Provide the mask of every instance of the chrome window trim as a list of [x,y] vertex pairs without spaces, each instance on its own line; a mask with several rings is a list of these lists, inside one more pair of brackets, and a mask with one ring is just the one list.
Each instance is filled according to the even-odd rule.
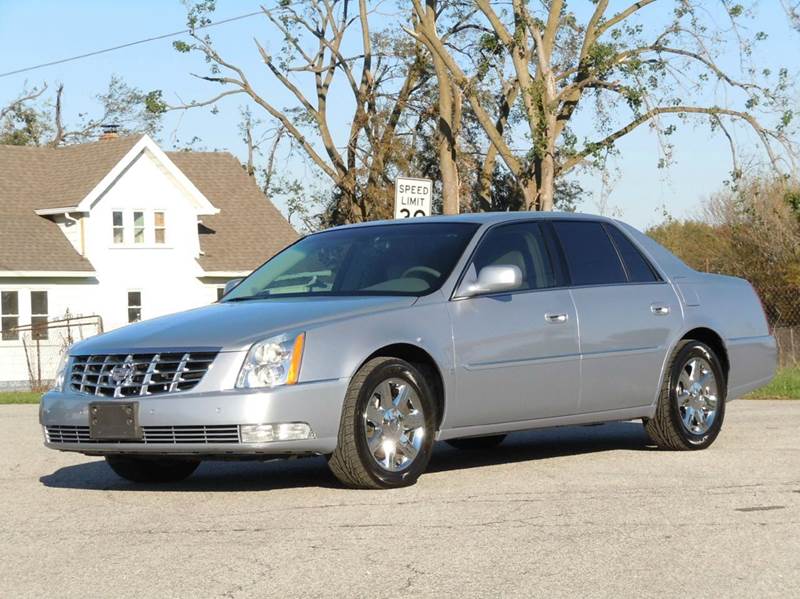
[[[650,283],[664,280],[661,274],[654,266],[651,261],[642,251],[633,239],[620,227],[613,223],[608,223],[604,222],[602,224],[617,253],[625,271],[630,283]],[[613,237],[607,230],[612,227],[629,242],[634,249],[644,261],[657,281],[630,281],[631,274],[628,269],[628,265],[625,260],[619,247]]]
[[[572,219],[560,218],[538,218],[535,217],[510,221],[502,221],[488,225],[482,232],[475,232],[480,236],[471,251],[454,286],[448,301],[460,301],[476,298],[506,296],[535,292],[543,292],[561,289],[584,289],[608,287],[652,285],[667,285],[671,283],[661,270],[655,266],[649,256],[645,254],[636,242],[623,230],[611,221],[590,219],[580,219],[579,222],[589,222],[616,227],[632,244],[651,268],[657,277],[656,281],[638,282],[629,281],[616,283],[604,283],[584,285],[573,285],[569,279],[569,273],[564,260],[563,251],[558,236],[552,228],[544,233],[551,237],[553,243],[558,245],[558,249],[561,253],[559,259],[563,265],[552,264],[554,271],[564,271],[559,273],[566,280],[564,284],[551,287],[500,292],[483,293],[467,296],[456,295],[479,247],[489,232],[494,228],[506,225],[533,222],[541,225],[545,225],[556,222],[576,222]],[[606,232],[616,252],[619,252],[610,235]],[[627,270],[624,262],[620,257],[620,261],[627,277]]]

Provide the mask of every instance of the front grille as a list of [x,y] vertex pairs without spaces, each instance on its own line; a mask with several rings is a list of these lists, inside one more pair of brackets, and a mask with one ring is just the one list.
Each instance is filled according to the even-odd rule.
[[51,443],[103,443],[166,444],[199,444],[222,443],[239,443],[239,429],[237,425],[190,425],[186,426],[142,426],[143,438],[139,440],[127,441],[114,441],[98,440],[90,438],[90,430],[88,426],[45,426],[46,440]]
[[198,384],[209,369],[217,355],[217,352],[165,352],[152,353],[73,356],[69,381],[71,389],[78,392],[99,396],[119,398],[145,396],[190,390]]

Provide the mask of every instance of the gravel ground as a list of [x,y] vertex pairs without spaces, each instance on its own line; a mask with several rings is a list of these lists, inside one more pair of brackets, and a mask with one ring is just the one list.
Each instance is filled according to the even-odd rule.
[[514,434],[495,450],[467,454],[438,445],[429,471],[414,487],[393,491],[355,491],[339,488],[322,459],[264,463],[206,463],[185,483],[158,487],[137,486],[119,479],[98,459],[44,449],[34,406],[0,406],[0,597],[328,597],[454,596],[467,597],[676,597],[799,597],[800,588],[800,402],[737,401],[730,404],[722,434],[709,451],[671,454],[650,448],[640,424],[631,422]]

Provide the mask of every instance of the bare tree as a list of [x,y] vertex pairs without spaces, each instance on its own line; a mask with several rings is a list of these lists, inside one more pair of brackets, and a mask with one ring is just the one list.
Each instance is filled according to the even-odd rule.
[[[598,166],[619,140],[646,123],[658,132],[668,160],[670,135],[675,131],[674,123],[667,124],[668,118],[701,117],[733,141],[727,125],[739,123],[749,128],[761,143],[773,167],[793,171],[796,150],[787,131],[794,115],[787,91],[789,74],[783,69],[767,83],[756,82],[757,68],[745,64],[752,47],[737,23],[747,11],[741,5],[719,0],[731,25],[724,31],[703,20],[708,10],[706,3],[674,0],[674,14],[666,26],[652,32],[636,18],[655,1],[637,0],[616,14],[608,14],[608,0],[597,0],[589,20],[584,24],[567,8],[565,0],[552,0],[536,5],[520,0],[511,0],[510,11],[487,0],[474,0],[482,19],[475,25],[488,30],[483,42],[493,48],[492,67],[501,73],[499,99],[487,107],[481,84],[482,72],[471,72],[429,27],[406,32],[432,49],[446,66],[450,77],[463,91],[492,148],[520,184],[528,209],[553,209],[557,180],[579,166]],[[732,39],[742,55],[742,76],[729,71],[716,59],[716,47]],[[599,138],[580,140],[571,128],[579,109],[592,111]],[[509,113],[517,103],[522,114],[523,131],[507,127]],[[726,89],[731,100],[721,105],[707,99],[717,86]],[[411,0],[421,21],[429,8],[420,0]],[[529,141],[521,151],[517,146],[522,135]],[[764,116],[775,119],[771,127],[761,123]],[[492,171],[492,163],[487,161],[484,178]],[[624,109],[630,112],[627,122],[622,119]]]
[[[313,165],[334,184],[334,201],[330,208],[332,222],[351,222],[389,216],[391,208],[388,191],[391,181],[387,168],[398,143],[398,128],[412,95],[425,79],[423,52],[407,46],[401,53],[389,45],[377,52],[374,46],[379,35],[371,32],[367,0],[305,0],[293,3],[282,2],[273,8],[263,8],[264,15],[283,43],[276,55],[255,38],[254,46],[268,72],[293,98],[293,104],[283,108],[270,100],[271,93],[257,89],[243,68],[227,60],[207,35],[201,35],[197,30],[208,21],[209,3],[201,2],[189,10],[190,42],[177,42],[174,46],[181,52],[200,52],[210,64],[210,72],[196,77],[221,85],[222,90],[209,99],[175,105],[165,103],[159,90],[151,94],[151,108],[158,111],[187,109],[212,105],[229,96],[242,94],[280,125],[285,134]],[[336,105],[333,116],[329,98],[333,84],[343,83],[350,90],[349,129],[342,143],[338,143],[330,119],[343,120],[342,105]],[[360,49],[353,57],[343,53],[353,37]]]
[[[460,211],[459,182],[457,163],[458,155],[458,131],[461,125],[462,113],[462,92],[458,85],[448,74],[447,67],[441,56],[432,49],[432,44],[425,42],[431,51],[433,67],[437,83],[438,108],[437,123],[437,145],[439,165],[442,183],[443,214],[455,214]],[[423,41],[434,37],[440,45],[445,43],[448,37],[458,30],[458,26],[453,27],[441,37],[437,30],[437,20],[439,12],[437,8],[438,0],[426,0],[424,7],[416,13],[418,21],[417,28],[420,33],[414,35]]]

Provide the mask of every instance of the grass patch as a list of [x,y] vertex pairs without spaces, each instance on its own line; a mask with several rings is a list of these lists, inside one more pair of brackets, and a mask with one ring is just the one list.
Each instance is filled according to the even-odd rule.
[[0,405],[5,404],[38,404],[42,395],[41,393],[29,392],[0,392]]
[[787,368],[780,370],[769,384],[754,391],[746,396],[747,399],[800,399],[800,366],[793,368]]

